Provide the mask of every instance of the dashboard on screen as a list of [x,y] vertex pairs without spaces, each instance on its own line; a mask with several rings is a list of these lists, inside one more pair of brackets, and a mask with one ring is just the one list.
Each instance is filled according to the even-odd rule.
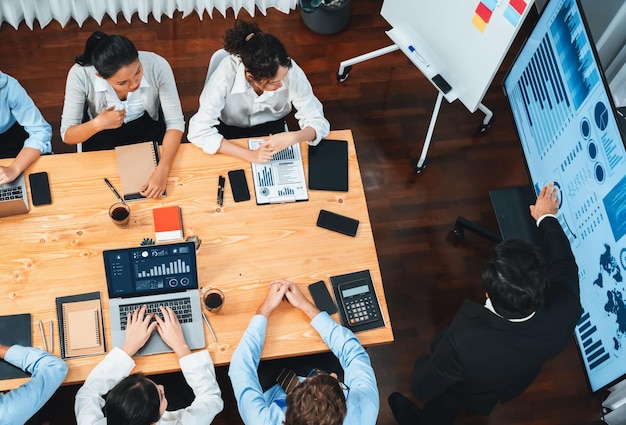
[[504,90],[510,104],[531,181],[537,193],[547,182],[554,181],[560,190],[560,206],[558,218],[569,240],[578,265],[583,313],[575,329],[575,336],[590,386],[594,393],[626,375],[626,286],[624,279],[626,272],[626,152],[611,99],[579,3],[575,0],[551,0],[546,6],[504,80]]

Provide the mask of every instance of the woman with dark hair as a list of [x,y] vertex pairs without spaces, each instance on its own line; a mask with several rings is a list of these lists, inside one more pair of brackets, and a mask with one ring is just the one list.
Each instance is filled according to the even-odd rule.
[[[288,55],[284,46],[275,36],[261,31],[255,23],[237,21],[232,29],[226,31],[224,38],[224,48],[229,54],[219,64],[208,80],[201,94],[199,111],[190,119],[188,139],[208,153],[213,154],[217,152],[228,154],[252,162],[263,162],[269,160],[273,154],[293,144],[305,141],[314,146],[329,133],[330,123],[324,118],[322,105],[313,93],[311,86],[302,69]],[[252,151],[231,142],[227,139],[268,136],[258,150]],[[285,118],[291,111],[293,106],[296,110],[295,116],[300,127],[299,131],[285,131]]]
[[180,145],[185,126],[184,118],[172,69],[164,58],[152,52],[138,51],[129,39],[120,35],[108,35],[99,31],[93,33],[87,41],[83,54],[77,57],[68,74],[61,124],[61,137],[66,144],[84,143],[84,150],[112,149],[116,146],[146,141],[156,141],[162,144],[161,159],[156,170],[144,185],[142,195],[152,198],[160,197],[165,189],[169,170]]
[[[76,424],[81,425],[104,425],[108,424],[123,425],[206,425],[211,423],[214,418],[223,408],[223,402],[215,374],[214,364],[207,349],[192,353],[187,344],[181,327],[175,312],[169,307],[160,307],[160,314],[147,314],[145,305],[128,315],[125,343],[120,347],[114,347],[92,371],[76,394],[75,403]],[[168,402],[164,385],[156,383],[141,373],[129,374],[136,367],[133,357],[146,343],[153,332],[157,332],[163,340],[176,354],[184,378],[194,395],[193,401],[186,407],[175,410],[167,410]]]

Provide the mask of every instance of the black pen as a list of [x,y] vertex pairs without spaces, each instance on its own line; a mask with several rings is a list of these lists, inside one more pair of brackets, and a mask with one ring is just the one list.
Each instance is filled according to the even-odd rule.
[[125,202],[110,182],[107,178],[104,178],[104,181],[113,192],[120,202]]
[[219,206],[223,206],[224,184],[225,186],[225,177],[220,175],[218,181],[218,183],[217,202]]

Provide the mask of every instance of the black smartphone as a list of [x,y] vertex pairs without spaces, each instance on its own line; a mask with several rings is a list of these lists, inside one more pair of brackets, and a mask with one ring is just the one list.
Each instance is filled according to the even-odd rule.
[[36,206],[50,204],[52,203],[48,176],[47,172],[40,172],[36,173],[29,174],[29,180],[31,192],[31,197],[33,205]]
[[451,87],[447,81],[439,74],[436,74],[432,79],[433,83],[445,94],[449,92],[451,89]]
[[317,226],[324,228],[350,236],[355,236],[358,228],[359,222],[358,220],[322,209],[319,214],[317,222]]
[[332,299],[324,281],[322,280],[309,285],[308,287],[311,295],[317,308],[321,311],[325,311],[329,314],[333,314],[337,312],[337,308],[336,305]]
[[228,172],[228,176],[233,196],[235,202],[245,201],[250,200],[250,194],[246,177],[243,169],[239,169],[237,170],[232,170]]

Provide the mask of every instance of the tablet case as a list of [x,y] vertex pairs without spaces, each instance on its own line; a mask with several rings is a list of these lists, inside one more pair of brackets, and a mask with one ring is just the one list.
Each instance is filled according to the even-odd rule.
[[339,191],[348,192],[348,141],[324,139],[316,146],[309,146],[308,169],[309,185],[309,189],[314,190]]
[[[0,343],[9,346],[16,344],[26,347],[32,346],[32,322],[30,314],[17,314],[13,315],[0,316]],[[19,368],[3,360],[0,360],[0,379],[9,379],[30,377],[30,375]]]

